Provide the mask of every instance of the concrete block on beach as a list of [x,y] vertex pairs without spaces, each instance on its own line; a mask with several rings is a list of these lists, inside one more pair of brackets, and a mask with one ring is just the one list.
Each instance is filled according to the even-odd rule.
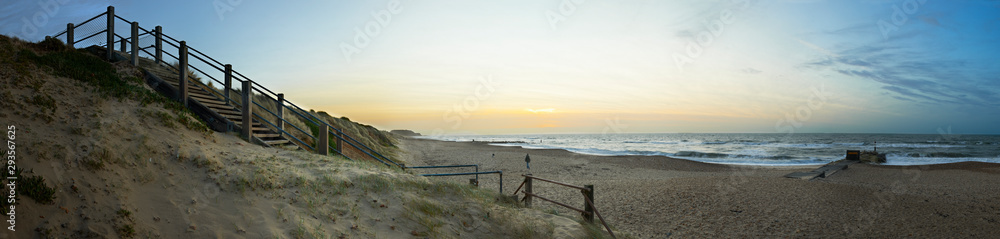
[[795,178],[799,179],[808,180],[818,177],[824,173],[820,172],[811,171],[809,172],[797,172],[786,175],[783,177],[790,178]]

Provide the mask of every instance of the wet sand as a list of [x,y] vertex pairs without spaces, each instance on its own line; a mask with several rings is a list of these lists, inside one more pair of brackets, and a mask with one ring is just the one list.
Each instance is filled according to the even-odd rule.
[[[924,166],[888,166],[856,164],[827,178],[820,178],[810,181],[782,177],[791,172],[812,170],[819,166],[794,167],[733,166],[703,163],[660,156],[598,156],[577,154],[562,150],[543,150],[493,146],[480,142],[446,142],[408,138],[400,141],[403,156],[410,166],[431,165],[478,164],[481,171],[503,170],[504,194],[512,194],[523,179],[520,175],[530,173],[535,176],[577,185],[594,184],[597,208],[612,227],[638,238],[771,237],[958,237],[976,238],[994,237],[1000,233],[1000,164],[971,162]],[[546,183],[535,183],[534,191],[538,194],[555,200],[582,207],[583,199],[579,191]],[[579,213],[537,199],[534,206],[546,212],[574,216]],[[481,187],[498,190],[499,182],[497,175],[482,175],[480,179]],[[419,173],[436,173],[459,172],[461,169],[412,169]],[[435,179],[468,182],[472,175]],[[531,154],[530,172],[526,167],[524,160],[525,154]]]

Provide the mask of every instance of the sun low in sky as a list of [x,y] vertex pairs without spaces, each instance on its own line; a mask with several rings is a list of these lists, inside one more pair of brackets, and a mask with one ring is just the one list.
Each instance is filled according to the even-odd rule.
[[56,5],[21,1],[1,7],[2,33],[34,41],[102,12],[108,5],[115,4],[118,14],[147,26],[162,25],[166,33],[214,57],[303,107],[320,110],[385,129],[410,129],[426,134],[433,132],[444,134],[714,132],[795,133],[803,132],[916,133],[935,134],[948,127],[961,134],[1000,134],[1000,12],[1000,3],[993,1],[866,1],[752,0],[717,1],[689,0],[668,1],[552,0],[482,1],[306,1],[280,2],[217,0],[168,2],[96,1],[51,2]]

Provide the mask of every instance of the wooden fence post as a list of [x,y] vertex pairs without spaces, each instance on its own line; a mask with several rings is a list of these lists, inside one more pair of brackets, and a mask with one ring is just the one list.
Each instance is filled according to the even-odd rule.
[[131,51],[132,49],[131,58],[131,63],[134,67],[138,65],[138,54],[139,50],[138,37],[139,32],[138,27],[138,22],[133,21],[131,24]]
[[583,185],[586,189],[583,193],[585,197],[584,204],[585,213],[583,215],[587,222],[594,223],[594,205],[590,204],[594,202],[594,185]]
[[188,83],[188,74],[187,69],[188,71],[187,63],[188,65],[187,50],[186,41],[181,41],[180,43],[178,59],[179,60],[178,69],[179,73],[178,80],[179,89],[178,94],[178,99],[183,106],[186,107],[188,106],[187,101],[188,91],[187,87]]
[[525,201],[525,206],[529,209],[532,205],[532,197],[533,193],[532,186],[532,179],[530,176],[533,174],[528,174],[526,175],[530,177],[525,177],[525,194],[526,192]]
[[248,141],[252,138],[252,106],[252,86],[250,80],[245,80],[247,81],[242,81],[242,122],[241,137]]
[[317,136],[318,142],[316,146],[316,153],[322,155],[328,155],[329,147],[328,142],[329,144],[329,127],[320,123],[319,128],[319,132]]
[[68,23],[67,26],[66,35],[67,33],[67,39],[66,43],[71,49],[75,48],[74,45],[74,24],[72,23]]
[[106,15],[107,19],[106,38],[107,42],[106,47],[107,50],[106,57],[108,61],[112,61],[113,57],[114,37],[114,19],[115,15],[113,6],[108,6]]
[[[503,194],[503,174],[502,170],[499,174],[499,191],[502,196]],[[404,164],[403,166],[401,163],[401,168],[405,169],[406,168]],[[516,195],[515,198],[516,200]]]
[[279,137],[283,136],[284,128],[283,112],[284,106],[283,101],[284,103],[284,94],[282,93],[277,94],[276,110],[275,114],[277,115],[277,119],[275,123]]
[[127,44],[127,39],[123,37],[121,41],[120,42],[120,47],[119,51],[125,53],[127,52],[127,48],[126,50]]
[[224,90],[223,94],[225,99],[225,104],[229,105],[231,102],[231,98],[230,93],[232,90],[232,80],[233,76],[232,71],[232,65],[230,64],[226,64],[225,67],[225,71]]
[[160,26],[156,26],[154,32],[155,30],[155,58],[156,64],[160,64],[162,61],[162,54],[163,50],[162,43],[163,39],[162,34],[162,27]]

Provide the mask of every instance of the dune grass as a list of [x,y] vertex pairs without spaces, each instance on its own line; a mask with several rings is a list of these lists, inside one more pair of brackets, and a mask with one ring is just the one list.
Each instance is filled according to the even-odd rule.
[[[145,86],[145,82],[137,76],[127,75],[122,75],[109,63],[83,49],[71,49],[58,39],[48,38],[38,43],[26,43],[2,35],[0,39],[0,58],[2,62],[12,62],[15,70],[23,76],[31,76],[37,68],[49,74],[74,79],[95,87],[102,99],[134,100],[143,106],[158,103],[175,115],[168,117],[170,123],[175,121],[192,130],[207,132],[210,128],[196,116],[177,102],[150,90]],[[49,111],[54,112],[59,106],[54,104],[54,100],[49,95],[36,95],[29,99],[28,103]]]

